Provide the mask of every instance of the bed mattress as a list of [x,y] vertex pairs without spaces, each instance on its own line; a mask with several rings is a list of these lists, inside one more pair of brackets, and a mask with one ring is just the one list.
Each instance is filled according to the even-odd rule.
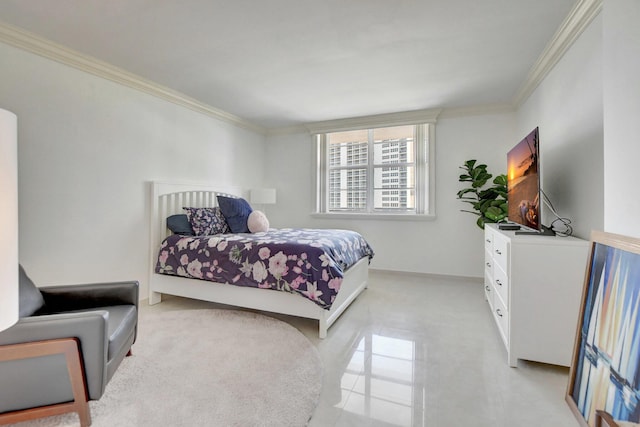
[[175,234],[168,237],[162,242],[155,268],[156,273],[242,286],[261,288],[295,293],[307,298],[323,308],[330,309],[340,288],[346,270],[364,257],[373,258],[374,253],[370,245],[359,233],[349,230],[327,229],[271,229],[267,232],[257,233],[222,234],[210,236],[187,236]]

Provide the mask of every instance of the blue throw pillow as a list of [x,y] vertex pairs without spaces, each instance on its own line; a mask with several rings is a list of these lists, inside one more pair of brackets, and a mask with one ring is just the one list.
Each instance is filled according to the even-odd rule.
[[252,211],[252,208],[246,200],[242,198],[234,198],[222,196],[217,196],[218,204],[230,228],[232,233],[249,233],[248,222],[248,218]]

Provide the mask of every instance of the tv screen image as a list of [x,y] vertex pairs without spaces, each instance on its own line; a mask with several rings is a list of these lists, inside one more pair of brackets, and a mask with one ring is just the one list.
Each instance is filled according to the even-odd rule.
[[541,206],[540,201],[539,146],[539,133],[537,127],[507,153],[507,172],[508,216],[509,221],[537,231],[542,230],[540,215]]

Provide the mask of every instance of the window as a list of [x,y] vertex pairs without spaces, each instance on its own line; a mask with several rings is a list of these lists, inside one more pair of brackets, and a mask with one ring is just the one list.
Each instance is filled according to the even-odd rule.
[[429,186],[429,145],[430,124],[419,124],[319,133],[314,135],[317,146],[317,212],[332,214],[369,214],[373,215],[390,214],[419,215],[432,214]]

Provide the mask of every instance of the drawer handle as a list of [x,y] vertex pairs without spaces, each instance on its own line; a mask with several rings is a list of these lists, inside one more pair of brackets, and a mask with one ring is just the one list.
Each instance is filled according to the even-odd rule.
[[491,263],[487,262],[486,263],[487,267],[491,267]]
[[496,283],[500,286],[502,286],[502,282],[501,284],[500,280],[496,279]]
[[498,255],[502,255],[502,252],[500,250],[496,249],[495,251]]
[[485,287],[486,291],[490,292],[490,288],[487,284]]
[[491,239],[486,239],[487,244],[488,243],[491,243]]
[[503,317],[503,315],[500,309],[498,309],[500,308],[496,309],[496,313],[499,317]]

